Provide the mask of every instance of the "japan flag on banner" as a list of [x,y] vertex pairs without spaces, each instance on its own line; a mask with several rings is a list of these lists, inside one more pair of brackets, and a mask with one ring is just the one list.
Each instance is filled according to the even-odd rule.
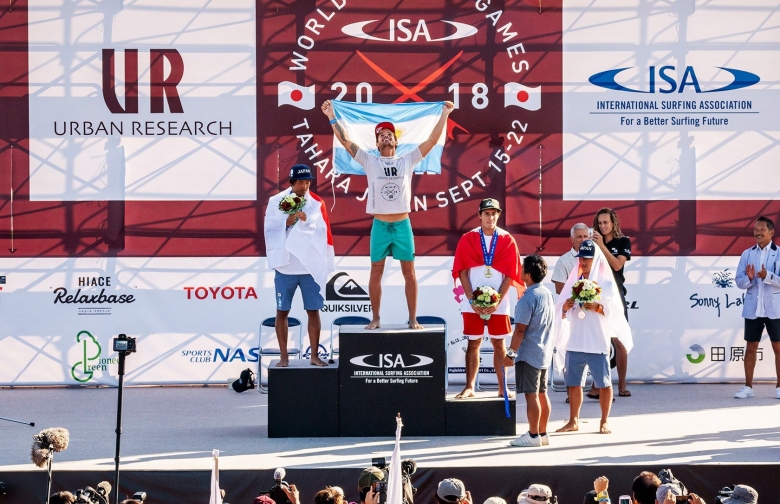
[[278,106],[287,105],[291,105],[300,109],[309,110],[313,109],[315,105],[315,96],[314,85],[304,87],[288,81],[283,81],[278,84]]
[[517,106],[531,111],[535,111],[541,109],[541,85],[535,88],[525,86],[518,83],[507,83],[504,87],[504,103],[505,108],[511,106]]

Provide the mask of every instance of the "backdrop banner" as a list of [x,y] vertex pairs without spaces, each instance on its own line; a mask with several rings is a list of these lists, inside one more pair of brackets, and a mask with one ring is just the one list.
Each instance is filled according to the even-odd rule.
[[[273,279],[262,258],[160,258],[58,259],[0,259],[6,282],[0,292],[0,315],[4,322],[0,334],[0,385],[88,385],[117,383],[117,357],[110,342],[119,332],[138,338],[138,352],[128,357],[126,384],[226,383],[248,367],[256,369],[260,334],[264,347],[276,345],[272,328],[259,331],[261,321],[275,314]],[[629,380],[683,382],[737,381],[743,378],[742,363],[743,351],[741,307],[744,293],[733,282],[737,257],[651,258],[637,257],[626,267],[630,324],[634,332],[635,346],[629,357]],[[448,363],[451,384],[464,382],[465,347],[458,301],[463,289],[451,282],[452,257],[422,257],[415,262],[420,283],[418,314],[438,316],[447,320]],[[325,305],[321,312],[323,332],[318,352],[327,357],[332,320],[345,315],[371,316],[367,292],[370,263],[368,257],[340,257],[328,283]],[[381,318],[384,323],[405,323],[407,315],[399,263],[390,260],[385,275]],[[760,380],[774,377],[773,353],[765,336],[755,374]],[[305,353],[310,353],[301,296],[297,293],[290,315],[302,320]],[[495,383],[490,356],[483,359],[481,383]],[[544,284],[554,291],[548,277]],[[556,258],[548,258],[551,270]],[[333,345],[338,349],[337,334]]]

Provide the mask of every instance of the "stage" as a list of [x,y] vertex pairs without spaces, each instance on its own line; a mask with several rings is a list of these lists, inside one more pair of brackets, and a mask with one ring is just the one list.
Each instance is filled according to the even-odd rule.
[[[552,482],[578,482],[571,495],[585,494],[587,483],[604,471],[627,482],[642,469],[656,470],[669,466],[691,473],[710,495],[710,481],[724,475],[718,486],[741,482],[780,493],[777,479],[758,477],[756,465],[775,471],[780,460],[780,400],[774,399],[774,385],[757,384],[755,399],[734,400],[737,385],[629,385],[633,397],[615,399],[611,416],[612,435],[598,435],[598,402],[585,399],[580,433],[553,434],[569,414],[564,392],[551,392],[552,409],[550,447],[524,449],[508,446],[511,437],[460,437],[402,438],[402,458],[415,458],[420,468],[415,478],[423,496],[432,491],[426,481],[457,474],[470,486],[481,486],[502,474],[538,475]],[[355,469],[368,466],[373,457],[389,457],[393,446],[393,431],[380,438],[320,438],[268,439],[267,396],[253,391],[239,394],[223,387],[146,387],[125,389],[122,444],[122,483],[154,489],[158,497],[147,502],[174,502],[183,481],[207,491],[212,449],[219,449],[223,488],[229,482],[227,502],[240,502],[245,496],[271,485],[271,471],[278,466],[288,468],[289,480],[312,492],[320,481],[343,486],[350,500],[357,500],[353,490],[358,473]],[[71,432],[69,449],[54,456],[54,489],[72,489],[97,484],[97,478],[112,480],[117,394],[116,388],[30,389],[0,389],[0,416],[35,422],[35,427],[6,422],[0,422],[0,479],[12,488],[15,480],[19,488],[45,482],[45,473],[29,460],[31,436],[48,427],[65,427]],[[525,431],[525,402],[518,400],[518,435]],[[172,493],[165,501],[158,500],[162,491],[169,486]],[[10,490],[3,502],[20,502]],[[522,487],[523,483],[515,478],[502,484]],[[474,497],[480,502],[489,496],[482,491]],[[557,494],[567,495],[562,487]]]

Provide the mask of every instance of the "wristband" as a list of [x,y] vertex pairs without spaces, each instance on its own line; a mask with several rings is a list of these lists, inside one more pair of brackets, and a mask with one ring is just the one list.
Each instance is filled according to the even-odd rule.
[[332,125],[336,123],[337,122],[337,118],[334,117],[334,118],[329,121],[329,124]]
[[608,494],[606,490],[603,491],[598,493],[596,497],[596,500],[600,502],[606,501],[610,501]]

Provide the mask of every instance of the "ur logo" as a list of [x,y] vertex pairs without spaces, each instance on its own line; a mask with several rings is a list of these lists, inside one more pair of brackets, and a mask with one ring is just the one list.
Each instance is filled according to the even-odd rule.
[[[176,49],[150,49],[150,113],[164,113],[164,103],[166,99],[171,113],[183,113],[183,109],[177,88],[183,77],[184,71],[184,63],[181,55]],[[138,104],[138,49],[124,49],[125,106],[121,107],[116,93],[115,80],[115,49],[102,49],[102,88],[104,100],[111,113],[118,114],[138,113],[139,109]],[[166,78],[165,74],[165,60],[171,70]]]
[[338,272],[326,283],[326,301],[369,301],[368,293],[354,280],[345,272]]
[[686,357],[689,362],[693,364],[698,364],[704,361],[706,356],[706,352],[704,348],[697,344],[693,344],[689,348],[693,353],[686,354]]
[[76,342],[80,345],[81,355],[81,360],[73,365],[71,369],[71,374],[74,380],[84,383],[93,378],[93,367],[90,362],[98,360],[101,354],[101,346],[95,337],[87,331],[80,331],[76,337]]

